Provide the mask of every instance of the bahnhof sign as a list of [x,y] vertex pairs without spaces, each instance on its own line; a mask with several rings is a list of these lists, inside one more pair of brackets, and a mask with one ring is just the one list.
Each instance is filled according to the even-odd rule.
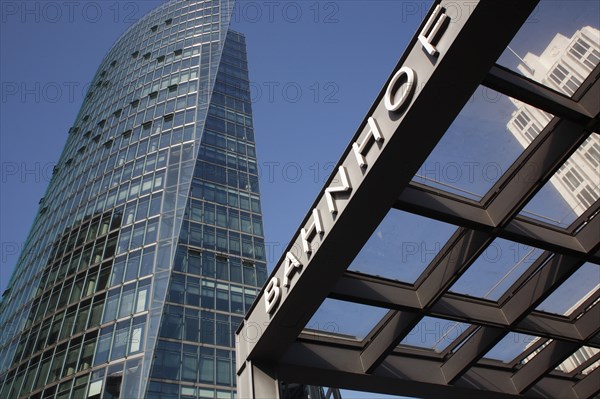
[[[599,30],[591,30],[591,43],[579,38],[566,51],[575,50],[590,70],[571,92],[554,88],[535,78],[504,67],[496,63],[538,4],[533,0],[503,1],[436,1],[336,166],[336,171],[324,186],[237,333],[237,368],[239,398],[279,398],[281,381],[425,398],[519,398],[592,398],[600,392],[600,289],[583,294],[572,311],[562,315],[541,311],[538,307],[582,268],[600,265],[600,204],[597,184],[589,190],[590,202],[568,226],[562,227],[525,215],[522,210],[558,172],[577,168],[573,159],[584,146],[592,147],[598,139],[600,104]],[[531,137],[523,152],[478,201],[438,187],[417,182],[413,178],[478,88],[483,86],[509,97],[522,110],[533,109],[549,118]],[[458,227],[412,284],[347,269],[392,208]],[[490,299],[461,294],[451,289],[498,238],[538,248],[540,253],[500,297]],[[388,310],[364,338],[304,329],[327,298]],[[442,351],[402,344],[404,340],[425,317],[436,317],[467,325]],[[485,354],[514,332],[535,337],[525,349],[509,362],[488,358]],[[592,354],[567,371],[560,365],[583,349]],[[597,152],[586,159],[599,163]]]

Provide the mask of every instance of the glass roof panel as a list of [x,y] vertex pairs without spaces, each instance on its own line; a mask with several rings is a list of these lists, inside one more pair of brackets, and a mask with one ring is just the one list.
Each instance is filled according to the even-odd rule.
[[413,284],[422,272],[437,254],[457,228],[456,226],[397,210],[391,209],[351,264],[348,269]]
[[433,317],[425,316],[404,339],[400,345],[406,345],[432,349],[438,352],[442,351],[470,327],[470,324],[464,323]]
[[327,298],[322,304],[305,327],[307,329],[317,330],[321,332],[346,335],[357,339],[362,340],[385,315],[389,311],[386,309],[343,301]]
[[[600,349],[588,346],[584,346],[579,349],[572,355],[559,365],[556,369],[562,371],[566,373],[570,373],[580,366],[585,363],[591,358],[595,355],[600,352]],[[600,365],[600,361],[596,361],[582,371],[583,374],[587,374]]]
[[505,363],[510,363],[518,356],[522,354],[525,350],[536,342],[542,338],[529,335],[512,332],[510,332],[483,357],[485,358],[499,360]]
[[517,279],[521,276],[542,253],[540,249],[522,244],[498,238],[491,243],[488,247],[457,281],[449,290],[453,292],[490,300],[497,301]]
[[600,198],[600,134],[592,133],[588,138],[544,186],[521,211],[521,215],[536,219],[554,225],[562,227],[568,227],[582,214]]
[[571,97],[600,60],[600,3],[596,1],[566,1],[547,0],[541,1],[498,60],[499,64],[547,86],[560,93]]
[[600,289],[600,266],[590,263],[585,263],[568,279],[560,286],[543,302],[535,310],[551,313],[568,316],[579,307],[579,305]]
[[479,201],[486,194],[550,121],[554,116],[483,86],[479,86],[447,131],[443,137],[413,178],[413,181],[420,183],[473,200]]

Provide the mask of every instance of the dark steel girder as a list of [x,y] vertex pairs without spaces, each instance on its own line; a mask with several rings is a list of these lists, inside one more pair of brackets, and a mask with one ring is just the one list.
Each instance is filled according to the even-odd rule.
[[[543,337],[575,342],[582,338],[574,323],[566,317],[534,311],[530,313],[521,321],[511,326],[499,305],[490,301],[446,292],[429,310],[428,315],[456,321],[493,327],[510,327],[511,331],[532,335],[538,335]],[[415,290],[408,284],[351,271],[347,271],[334,287],[328,297],[335,299],[418,314],[425,314]],[[600,348],[600,339],[590,340],[589,345]],[[598,297],[599,293],[590,300]]]
[[[490,232],[497,227],[493,222],[485,209],[478,204],[470,201],[448,195],[439,190],[417,183],[413,182],[404,190],[394,205],[396,209],[409,212],[448,223],[477,230]],[[575,236],[567,232],[525,217],[516,217],[504,229],[500,229],[496,232],[498,237],[527,245],[561,254],[584,257],[595,263],[600,263],[600,257],[595,253],[590,254]],[[600,205],[596,204],[594,208]]]
[[600,90],[600,81],[596,79],[595,75],[600,69],[600,64],[591,76],[586,79],[583,86],[590,87],[578,102],[590,117],[586,123],[580,124],[567,119],[554,118],[547,125],[485,196],[481,202],[484,206],[494,226],[504,227],[520,212],[527,203],[556,172],[560,167],[581,145],[594,129],[598,127],[600,111],[600,102],[598,94]]
[[[296,343],[292,344],[277,366],[279,377],[287,381],[300,381],[314,385],[326,384],[340,388],[419,397],[420,398],[455,398],[480,397],[504,399],[521,397],[512,382],[513,368],[498,361],[482,361],[472,366],[462,379],[455,385],[446,384],[442,370],[443,358],[433,351],[396,348],[373,373],[369,374],[363,372],[360,366],[360,343],[334,338],[323,338],[302,334]],[[537,382],[536,391],[527,395],[531,397],[544,397],[579,398],[573,388],[575,382],[559,372],[550,372]]]
[[597,382],[600,381],[600,367],[593,371],[583,379],[575,384],[574,383],[573,389],[579,398],[591,398],[600,393],[600,384]]
[[576,101],[561,94],[553,90],[546,86],[525,77],[499,65],[495,65],[491,69],[482,83],[485,86],[509,96],[517,99],[556,116],[574,121],[581,124],[587,124],[595,115],[588,110]]
[[[489,234],[472,230],[460,228],[455,233],[423,274],[428,277],[418,280],[415,284],[417,297],[423,309],[426,313],[429,309],[477,258],[493,240]],[[415,326],[424,315],[397,311],[391,311],[373,330],[369,335],[361,356],[361,360],[366,372],[373,372],[385,358]]]

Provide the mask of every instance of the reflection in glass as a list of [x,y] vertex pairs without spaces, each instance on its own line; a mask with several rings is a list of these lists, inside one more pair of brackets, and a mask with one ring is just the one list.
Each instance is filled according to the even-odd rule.
[[[479,86],[432,152],[413,178],[414,181],[472,200],[479,201],[506,172],[529,144],[546,125],[552,116],[532,107],[527,107],[528,112],[514,113],[514,106],[518,101],[483,86]],[[522,140],[512,134],[508,134],[507,129],[512,132],[515,122],[527,132],[528,140]]]
[[387,309],[341,301],[328,298],[324,301],[308,323],[305,328],[320,331],[324,333],[343,334],[359,339],[363,339],[382,318],[388,311]]
[[[455,226],[412,214],[391,209],[351,264],[348,269],[409,283],[414,283],[420,275],[439,252],[456,229]],[[407,226],[419,226],[414,229],[407,228]]]
[[572,96],[600,60],[600,4],[595,1],[553,1],[548,0],[540,2],[525,24],[521,28],[497,62],[510,69],[568,96]]
[[526,349],[528,348],[540,339],[539,337],[512,332],[510,332],[484,356],[485,358],[499,360],[505,363],[509,363],[511,362]]
[[531,265],[543,252],[537,248],[501,239],[495,239],[449,290],[453,292],[490,300],[497,301],[506,291]]
[[438,352],[442,351],[470,327],[469,324],[438,318],[426,316],[419,322],[403,340],[400,344],[432,349]]
[[543,302],[535,310],[562,315],[569,316],[583,303],[600,289],[600,266],[590,263],[585,263],[569,278],[560,286]]
[[600,198],[600,134],[592,133],[561,167],[524,208],[522,215],[561,227],[568,227]]

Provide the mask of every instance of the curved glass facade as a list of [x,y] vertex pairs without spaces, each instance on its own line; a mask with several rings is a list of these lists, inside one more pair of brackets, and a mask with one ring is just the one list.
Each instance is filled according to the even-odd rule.
[[100,66],[72,128],[13,275],[0,305],[0,398],[233,398],[235,389],[234,331],[267,276],[244,36],[228,29],[232,4],[228,1],[173,0],[152,11],[127,31],[110,50]]

